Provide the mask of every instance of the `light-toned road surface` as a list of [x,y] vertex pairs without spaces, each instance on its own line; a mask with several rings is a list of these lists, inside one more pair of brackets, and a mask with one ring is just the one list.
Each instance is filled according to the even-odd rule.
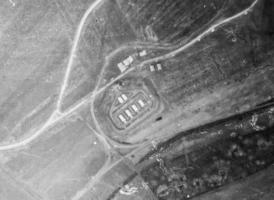
[[[29,137],[21,141],[18,141],[12,144],[4,145],[0,146],[0,151],[8,150],[21,147],[28,144],[34,140],[55,124],[60,121],[71,115],[75,111],[84,105],[88,103],[100,93],[104,91],[108,87],[116,81],[123,77],[127,74],[134,70],[134,68],[130,68],[129,70],[118,76],[103,87],[99,89],[94,91],[90,94],[85,97],[70,108],[66,111],[61,113],[59,110],[61,104],[65,89],[66,89],[70,73],[74,59],[76,54],[77,46],[81,36],[81,32],[90,13],[99,5],[104,1],[102,0],[98,0],[93,3],[85,13],[81,20],[75,35],[74,40],[73,46],[71,52],[65,75],[57,103],[56,109],[51,116],[39,130],[38,130]],[[139,64],[143,66],[149,63],[170,58],[185,50],[197,42],[198,42],[204,37],[212,32],[218,27],[235,19],[244,15],[248,14],[260,0],[255,0],[249,7],[242,11],[213,25],[205,31],[195,38],[188,43],[177,49],[167,54],[151,59],[145,61]]]
[[258,2],[260,0],[254,0],[254,1],[249,7],[238,13],[217,23],[213,25],[201,34],[199,35],[195,38],[185,45],[163,56],[161,56],[154,58],[148,60],[143,63],[145,65],[153,62],[157,62],[163,60],[168,59],[175,56],[184,50],[190,47],[201,40],[203,38],[209,34],[215,31],[218,27],[227,23],[231,21],[244,15],[246,15],[250,12],[251,12],[254,7]]
[[73,41],[73,45],[71,51],[68,63],[63,81],[63,83],[61,87],[60,93],[58,98],[56,108],[57,106],[57,110],[59,110],[61,105],[65,90],[66,90],[68,84],[68,80],[70,76],[70,74],[72,67],[74,59],[76,56],[77,49],[79,41],[80,40],[82,31],[86,21],[91,12],[99,6],[104,0],[96,0],[89,8],[85,13],[81,20],[79,24]]

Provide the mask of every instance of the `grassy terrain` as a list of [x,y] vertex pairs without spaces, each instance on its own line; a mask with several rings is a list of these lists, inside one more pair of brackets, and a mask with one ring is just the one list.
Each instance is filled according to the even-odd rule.
[[73,196],[76,192],[87,184],[90,180],[104,164],[107,159],[107,156],[104,147],[93,132],[88,127],[85,122],[78,119],[71,118],[47,131],[46,136],[41,138],[26,148],[15,151],[9,151],[1,154],[1,164],[13,175],[15,179],[22,182],[31,187],[32,191],[50,199],[68,199]]
[[[58,92],[65,65],[66,58],[68,55],[69,41],[66,29],[56,7],[52,4],[46,1],[32,1],[28,0],[13,7],[6,1],[0,8],[6,11],[1,13],[1,18],[2,22],[0,43],[1,47],[0,55],[1,59],[1,74],[0,78],[2,82],[0,92],[0,119],[1,141],[8,138],[10,133],[23,134],[38,126],[42,121],[46,120],[50,113],[52,112],[54,103]],[[27,123],[37,116],[36,123]],[[20,126],[30,126],[25,128]]]

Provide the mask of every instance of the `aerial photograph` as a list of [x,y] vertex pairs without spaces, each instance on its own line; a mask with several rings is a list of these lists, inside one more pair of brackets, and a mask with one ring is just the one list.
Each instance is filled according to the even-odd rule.
[[227,200],[274,200],[274,0],[0,0],[0,200]]

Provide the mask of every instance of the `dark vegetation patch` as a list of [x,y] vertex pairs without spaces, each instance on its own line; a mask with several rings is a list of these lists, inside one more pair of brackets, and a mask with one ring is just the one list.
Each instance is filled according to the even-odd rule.
[[162,119],[161,115],[160,117],[157,117],[155,121],[161,121]]
[[274,127],[248,135],[240,135],[226,139],[220,140],[209,145],[198,149],[188,154],[182,154],[179,156],[169,159],[158,157],[156,162],[142,171],[142,176],[149,185],[153,192],[157,195],[160,200],[172,199],[176,200],[179,199],[181,200],[190,198],[215,189],[219,187],[246,177],[266,168],[274,163],[274,159],[273,155],[274,151],[274,135],[273,133]]

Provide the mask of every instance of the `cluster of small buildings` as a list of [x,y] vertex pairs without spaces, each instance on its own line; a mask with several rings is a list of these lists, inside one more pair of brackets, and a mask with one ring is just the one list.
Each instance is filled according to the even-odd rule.
[[152,72],[157,71],[161,71],[162,70],[162,66],[159,62],[158,64],[151,64],[149,67],[150,71]]
[[[131,123],[131,121],[137,117],[138,117],[138,115],[142,113],[144,109],[148,104],[145,99],[138,97],[134,102],[130,104],[120,112],[119,112],[118,116],[117,116],[120,122],[125,125],[129,123]],[[120,104],[124,104],[128,99],[126,95],[124,94],[122,94],[122,95],[118,97],[118,101]]]
[[142,57],[146,56],[147,55],[147,51],[146,50],[142,50],[144,51],[139,52],[139,56]]
[[146,56],[147,55],[147,51],[146,50],[142,50],[144,51],[140,51],[137,55],[132,55],[128,57],[124,60],[121,62],[117,64],[117,66],[119,69],[121,73],[122,73],[127,70],[130,65],[134,62],[134,60],[137,56],[142,57]]
[[122,74],[130,65],[131,64],[132,64],[134,60],[132,56],[127,57],[125,60],[124,60],[116,65],[118,66],[118,67]]
[[124,94],[122,94],[122,95],[118,97],[118,102],[121,104],[127,101],[128,97]]
[[[143,50],[135,54],[133,54],[129,56],[121,62],[117,64],[117,66],[121,73],[122,73],[127,70],[137,57],[142,58],[140,57],[145,57],[147,55],[147,51],[145,50]],[[162,70],[162,64],[160,63],[149,64],[149,69],[151,72],[160,71]]]

